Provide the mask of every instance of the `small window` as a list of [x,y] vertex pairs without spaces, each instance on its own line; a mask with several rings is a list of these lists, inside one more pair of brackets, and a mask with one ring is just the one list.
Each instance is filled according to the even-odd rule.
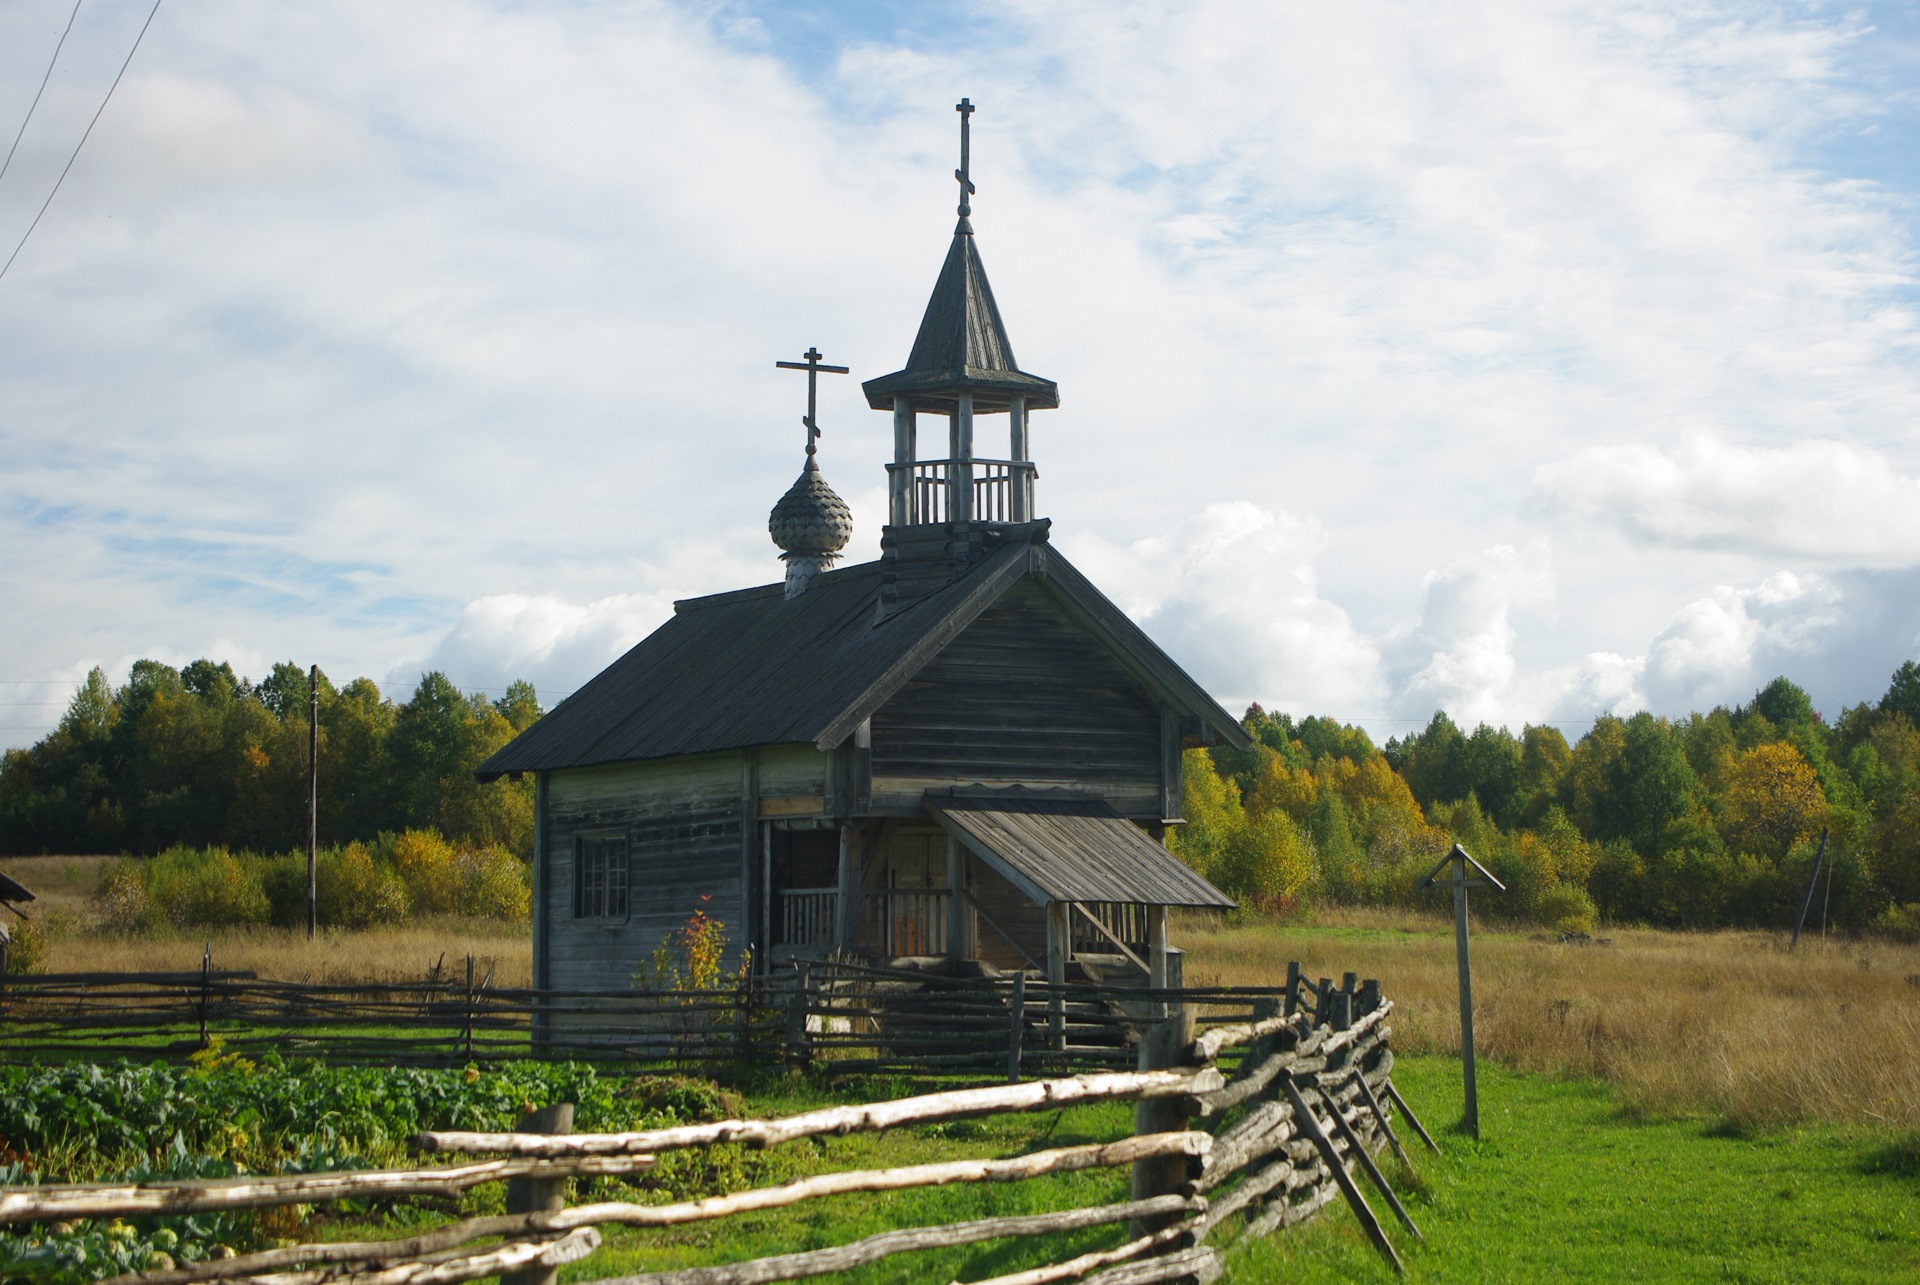
[[625,919],[628,913],[629,877],[628,844],[625,834],[581,836],[577,841],[575,892],[575,918],[598,918]]

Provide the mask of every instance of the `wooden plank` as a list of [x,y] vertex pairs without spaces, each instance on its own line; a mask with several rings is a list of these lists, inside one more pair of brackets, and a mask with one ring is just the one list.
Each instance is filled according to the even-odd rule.
[[763,797],[758,800],[757,815],[762,818],[778,818],[825,815],[825,795],[793,795],[791,796]]

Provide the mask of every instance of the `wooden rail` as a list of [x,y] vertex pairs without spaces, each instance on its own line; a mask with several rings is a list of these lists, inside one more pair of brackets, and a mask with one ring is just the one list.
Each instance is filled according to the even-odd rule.
[[[133,974],[88,973],[10,978],[7,1003],[0,1006],[0,1060],[78,1056],[185,1057],[217,1037],[233,1052],[278,1051],[343,1063],[457,1065],[532,1057],[656,1064],[685,1070],[728,1063],[833,1063],[842,1069],[951,1074],[1004,1066],[1016,1077],[1132,1066],[1142,1029],[1168,1007],[1194,1006],[1210,1021],[1231,1021],[1281,993],[1278,988],[1187,988],[1167,990],[1073,982],[1058,988],[1035,978],[945,976],[936,971],[829,960],[714,990],[553,990],[495,986],[481,961],[418,981],[383,983],[292,983],[213,969],[208,959],[200,972]],[[879,944],[906,953],[944,949],[946,893],[934,889],[902,904],[895,893],[872,930]]]
[[[571,1117],[537,1111],[510,1133],[431,1131],[414,1139],[419,1152],[477,1157],[437,1168],[108,1186],[0,1188],[0,1224],[229,1210],[341,1200],[457,1193],[479,1183],[511,1179],[555,1193],[555,1204],[520,1203],[511,1214],[471,1219],[397,1241],[299,1245],[116,1279],[168,1285],[267,1276],[288,1284],[350,1278],[422,1285],[507,1273],[521,1279],[593,1253],[604,1226],[669,1227],[780,1208],[832,1196],[968,1183],[1026,1182],[1090,1169],[1129,1167],[1132,1197],[1091,1207],[891,1230],[831,1248],[619,1278],[628,1285],[745,1285],[805,1278],[912,1252],[1128,1223],[1120,1242],[974,1285],[1035,1285],[1079,1279],[1106,1285],[1218,1279],[1223,1244],[1299,1223],[1334,1199],[1345,1198],[1386,1261],[1399,1268],[1397,1254],[1360,1185],[1368,1181],[1410,1234],[1419,1235],[1372,1156],[1390,1144],[1397,1149],[1385,1103],[1392,1100],[1389,1005],[1374,985],[1307,983],[1294,968],[1282,993],[1253,997],[1254,1012],[1195,1032],[1195,1006],[1150,1029],[1138,1050],[1139,1069],[951,1090],[819,1110],[775,1120],[730,1120],[619,1134],[548,1133]],[[663,1151],[728,1144],[767,1148],[814,1137],[887,1130],[1102,1101],[1133,1101],[1136,1114],[1132,1135],[1024,1153],[805,1175],[776,1185],[663,1204],[563,1202],[567,1180],[644,1169]]]

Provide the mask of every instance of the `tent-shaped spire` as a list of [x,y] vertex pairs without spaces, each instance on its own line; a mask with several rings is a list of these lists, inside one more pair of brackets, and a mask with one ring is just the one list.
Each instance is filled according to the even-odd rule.
[[962,168],[954,173],[961,186],[959,221],[904,370],[863,383],[863,391],[874,409],[892,409],[896,396],[907,396],[915,409],[951,413],[960,392],[972,392],[975,412],[1006,410],[1012,398],[1024,398],[1029,409],[1054,408],[1059,404],[1057,386],[1051,381],[1019,370],[978,250],[970,219],[973,185],[970,180],[966,123],[973,107],[962,100]]

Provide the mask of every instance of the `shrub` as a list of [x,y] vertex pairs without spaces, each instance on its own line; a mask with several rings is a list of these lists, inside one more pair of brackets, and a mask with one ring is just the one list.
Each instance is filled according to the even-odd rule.
[[10,940],[0,939],[0,958],[4,959],[4,971],[9,974],[21,975],[45,972],[46,938],[44,930],[36,921],[23,919],[16,922],[10,930]]
[[1920,903],[1902,905],[1895,903],[1888,905],[1871,923],[1872,931],[1905,942],[1920,942]]
[[321,855],[318,872],[320,919],[326,925],[353,928],[403,921],[410,906],[405,886],[390,868],[377,861],[368,845],[357,842]]
[[161,922],[161,913],[148,891],[139,863],[131,860],[110,862],[102,869],[99,885],[93,899],[100,915],[100,928],[107,933],[130,936],[147,933]]
[[530,919],[531,893],[528,867],[505,848],[490,847],[460,853],[456,862],[458,893],[455,908],[463,915],[523,924]]
[[1593,900],[1585,890],[1577,885],[1562,882],[1554,884],[1540,893],[1534,902],[1534,913],[1541,923],[1558,932],[1584,935],[1591,934],[1598,924],[1598,912]]
[[176,846],[149,860],[141,869],[141,878],[155,905],[169,922],[180,927],[213,927],[260,923],[267,918],[269,907],[258,859],[236,856],[223,848],[198,849]]
[[449,915],[458,912],[467,913],[462,906],[465,872],[451,845],[434,830],[408,830],[392,840],[389,848],[393,869],[405,889],[414,915]]

